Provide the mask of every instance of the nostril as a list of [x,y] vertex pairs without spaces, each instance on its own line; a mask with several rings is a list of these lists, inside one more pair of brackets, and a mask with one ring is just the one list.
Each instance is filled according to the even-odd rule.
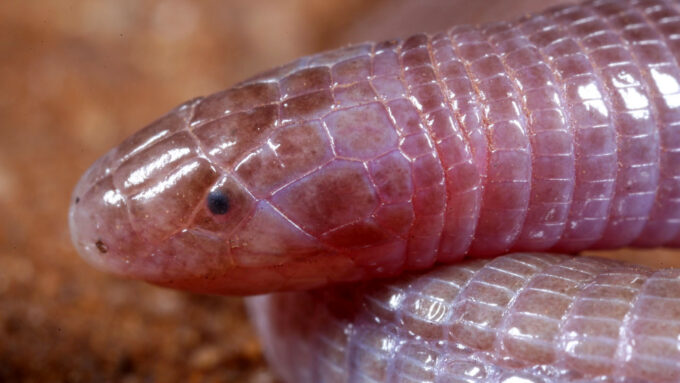
[[95,245],[100,252],[101,253],[103,254],[108,252],[108,246],[100,239],[98,239],[95,243]]
[[139,244],[138,236],[132,227],[128,216],[126,199],[113,185],[111,176],[106,176],[85,189],[78,190],[78,195],[74,197],[69,216],[72,239],[81,256],[89,262],[102,269],[115,272],[120,271],[124,265],[124,261],[134,258],[140,251],[145,251],[143,244]]

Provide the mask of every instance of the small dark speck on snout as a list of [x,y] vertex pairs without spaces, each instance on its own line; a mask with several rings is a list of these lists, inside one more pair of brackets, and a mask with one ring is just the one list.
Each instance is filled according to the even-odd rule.
[[207,205],[209,210],[214,214],[218,215],[222,215],[227,213],[230,207],[229,200],[226,194],[221,191],[213,191],[208,194],[207,199]]
[[80,202],[80,198],[78,197],[76,197],[75,200],[75,204],[78,204]]
[[95,244],[98,250],[102,253],[107,253],[108,251],[108,246],[100,239],[98,240],[97,240]]

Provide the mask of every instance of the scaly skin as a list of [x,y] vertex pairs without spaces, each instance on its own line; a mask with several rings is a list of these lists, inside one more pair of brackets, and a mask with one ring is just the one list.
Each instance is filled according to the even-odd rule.
[[441,266],[425,274],[404,276],[390,282],[374,281],[305,292],[278,293],[248,299],[250,312],[261,336],[270,361],[286,382],[442,382],[546,382],[680,382],[680,269],[653,271],[643,267],[595,258],[526,253],[506,255],[490,260],[472,260],[449,266]]
[[678,2],[659,0],[606,0],[558,8],[508,23],[455,27],[443,33],[355,46],[304,58],[208,97],[189,101],[111,150],[88,170],[75,189],[70,221],[74,243],[86,260],[105,270],[176,288],[223,294],[246,294],[301,289],[396,275],[409,270],[425,270],[437,262],[454,264],[384,282],[369,281],[252,298],[247,301],[273,366],[288,382],[591,382],[676,382],[680,380],[680,270],[657,271],[605,260],[533,253],[457,262],[466,257],[489,257],[513,251],[577,251],[594,248],[677,246],[680,242],[680,19]]
[[[188,102],[126,140],[93,165],[76,187],[70,219],[74,242],[85,258],[102,269],[172,287],[222,294],[250,294],[391,276],[469,257],[489,257],[513,251],[576,251],[592,248],[675,245],[680,241],[680,74],[680,19],[677,4],[660,0],[609,1],[559,8],[512,22],[455,27],[444,33],[350,47],[307,57],[216,94]],[[209,193],[223,203],[224,212],[209,206]]]

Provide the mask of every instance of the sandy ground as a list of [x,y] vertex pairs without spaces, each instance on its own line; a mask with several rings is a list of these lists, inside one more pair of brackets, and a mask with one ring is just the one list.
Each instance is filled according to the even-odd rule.
[[337,36],[356,15],[376,3],[356,0],[187,1],[90,1],[28,2],[11,0],[0,2],[0,265],[0,382],[27,382],[269,382],[274,380],[264,363],[240,299],[191,295],[110,277],[96,271],[80,260],[71,246],[66,219],[71,190],[82,172],[100,155],[127,136],[186,99],[220,90],[261,70],[331,46],[330,36]]
[[[273,376],[266,367],[240,299],[192,295],[110,277],[92,269],[78,258],[70,243],[66,217],[70,193],[80,174],[100,155],[127,136],[186,99],[220,90],[261,70],[349,40],[361,40],[362,35],[348,32],[357,19],[373,23],[377,16],[357,17],[378,6],[379,1],[345,0],[192,1],[187,0],[145,1],[91,1],[29,2],[8,0],[0,3],[0,269],[0,382],[274,382]],[[460,12],[456,21],[465,21],[470,15]],[[383,36],[374,30],[366,35]],[[625,258],[635,254],[623,251]]]

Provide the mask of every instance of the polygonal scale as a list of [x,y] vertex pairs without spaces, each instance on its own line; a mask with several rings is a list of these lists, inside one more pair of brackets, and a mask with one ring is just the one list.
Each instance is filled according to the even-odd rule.
[[287,216],[309,233],[319,235],[330,230],[352,223],[367,219],[373,212],[378,204],[378,197],[365,169],[361,163],[352,161],[336,160],[323,168],[276,193],[273,198],[274,205],[278,208]]

